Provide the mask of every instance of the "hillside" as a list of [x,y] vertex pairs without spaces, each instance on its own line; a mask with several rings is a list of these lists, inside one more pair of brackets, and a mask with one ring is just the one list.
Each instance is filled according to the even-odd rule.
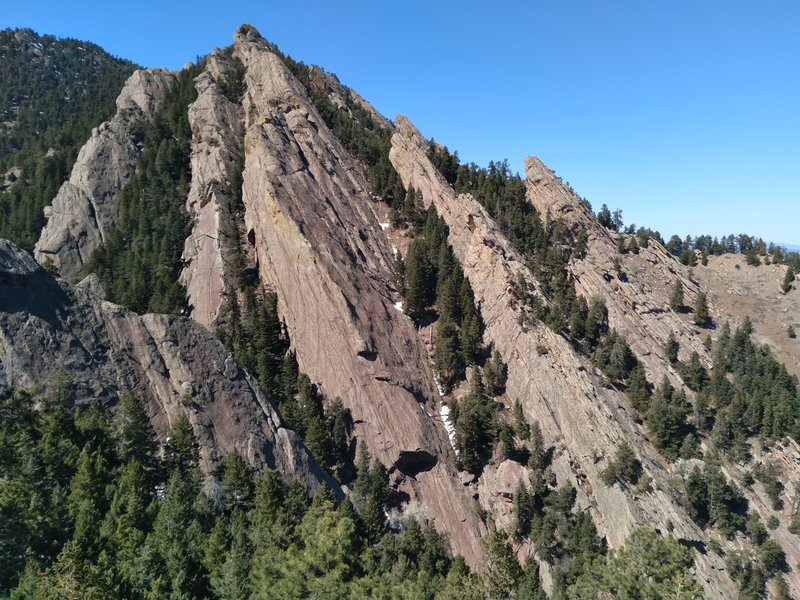
[[132,73],[135,67],[131,62],[113,57],[94,44],[38,34],[26,29],[16,30],[0,30],[0,235],[31,249],[44,223],[43,207],[50,202],[70,171],[80,148],[89,136],[90,131],[109,116],[125,79]]
[[[800,392],[796,339],[787,334],[797,312],[798,289],[784,290],[787,266],[752,248],[746,254],[707,255],[698,247],[678,250],[648,230],[619,231],[537,158],[527,158],[525,178],[512,174],[504,161],[479,168],[429,140],[402,114],[391,122],[335,76],[293,60],[245,24],[229,46],[176,73],[147,68],[131,73],[116,95],[116,110],[84,135],[73,166],[49,197],[33,258],[9,241],[0,245],[0,382],[7,415],[0,434],[18,450],[3,457],[19,490],[38,485],[33,457],[43,454],[43,506],[26,509],[25,540],[4,529],[14,558],[0,585],[24,595],[60,585],[82,595],[101,587],[129,597],[303,597],[324,591],[332,597],[554,597],[750,598],[799,596]],[[139,456],[153,467],[135,484],[118,423],[138,402],[153,432],[138,438]],[[54,542],[44,552],[37,517],[54,524]],[[61,463],[45,452],[55,442],[73,449]],[[55,414],[73,424],[56,436],[50,429]],[[108,483],[103,494],[86,496],[87,481]],[[166,532],[175,521],[188,535],[171,540]],[[19,497],[10,491],[0,509],[14,511]],[[121,511],[122,491],[140,498]],[[96,561],[108,561],[104,575],[90,569]],[[104,526],[87,527],[89,513]]]

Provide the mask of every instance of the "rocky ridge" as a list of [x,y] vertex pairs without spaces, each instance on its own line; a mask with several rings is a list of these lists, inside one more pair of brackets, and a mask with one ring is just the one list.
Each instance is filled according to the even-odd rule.
[[172,424],[182,413],[188,417],[200,447],[201,468],[208,474],[220,458],[235,449],[254,469],[277,468],[289,479],[298,480],[311,490],[323,483],[338,491],[336,484],[321,469],[296,435],[285,427],[266,394],[236,363],[212,334],[188,318],[148,314],[140,316],[104,300],[102,290],[94,275],[74,287],[46,273],[27,253],[4,239],[0,242],[0,388],[45,386],[56,372],[62,370],[71,378],[79,402],[97,399],[105,406],[113,406],[121,393],[130,392],[144,403],[158,438],[163,444]]
[[[687,542],[707,544],[708,538],[665,489],[669,473],[658,456],[646,441],[626,408],[624,398],[601,386],[590,362],[576,353],[566,340],[539,323],[523,327],[519,325],[523,310],[513,290],[520,274],[529,282],[535,282],[523,259],[504,237],[480,204],[468,194],[456,195],[426,156],[427,142],[405,117],[397,116],[390,158],[406,186],[422,192],[426,206],[432,203],[450,228],[450,242],[472,286],[486,326],[485,337],[501,354],[508,367],[507,396],[520,401],[529,420],[539,419],[546,442],[556,447],[553,469],[559,481],[575,483],[579,494],[579,503],[590,509],[598,528],[613,548],[620,545],[636,525],[648,524]],[[617,486],[607,487],[601,483],[600,474],[606,462],[595,460],[598,453],[609,456],[624,439],[633,447],[654,484],[648,491],[637,494]],[[724,570],[723,559],[711,553],[697,555],[698,580],[713,597],[733,597],[735,585]],[[503,495],[503,487],[494,492],[492,482],[485,482],[484,493]]]
[[184,265],[179,281],[185,288],[192,318],[210,328],[216,323],[225,294],[229,288],[230,258],[231,244],[239,244],[239,231],[231,203],[234,191],[231,187],[242,151],[243,127],[241,106],[224,95],[221,85],[236,77],[236,66],[233,60],[217,50],[208,57],[205,71],[196,78],[197,99],[189,106],[188,117],[192,132],[191,168],[192,180],[186,203],[187,212],[194,217],[193,231],[186,240],[182,257]]
[[[644,366],[651,382],[658,383],[666,374],[675,386],[683,386],[690,398],[694,395],[683,383],[679,375],[666,358],[664,348],[671,332],[680,345],[679,360],[686,360],[692,352],[697,352],[707,367],[711,365],[711,352],[702,344],[705,336],[718,337],[719,327],[709,331],[692,324],[690,315],[675,313],[666,303],[677,280],[683,285],[686,306],[693,306],[700,291],[707,294],[714,323],[718,325],[730,320],[732,326],[740,325],[749,312],[757,324],[756,338],[774,347],[792,372],[797,372],[797,361],[793,360],[785,323],[791,320],[788,311],[796,296],[785,295],[778,291],[787,267],[781,265],[750,267],[744,264],[744,257],[736,255],[709,257],[709,266],[698,265],[692,269],[681,264],[655,239],[637,253],[619,254],[617,244],[621,238],[626,247],[631,237],[615,233],[601,226],[581,200],[535,157],[526,159],[526,196],[539,212],[561,220],[574,233],[585,231],[588,237],[587,252],[584,258],[571,261],[568,267],[576,282],[576,290],[585,297],[601,297],[607,305],[610,325],[622,333]],[[794,458],[797,454],[796,443],[777,446],[756,461],[772,462],[787,481],[785,489],[790,491],[791,483],[800,479],[800,464]],[[729,465],[723,468],[728,478],[736,482],[752,507],[765,522],[775,514],[762,488],[743,485],[745,469]],[[800,559],[800,551],[786,526],[792,516],[790,507],[780,515],[781,524],[774,534],[792,565]],[[800,577],[793,571],[785,577],[791,588],[800,594]],[[619,260],[621,268],[618,273],[611,267],[614,256]],[[753,450],[758,457],[762,454],[755,443]]]
[[[686,306],[693,306],[701,289],[686,267],[673,258],[657,240],[651,240],[636,253],[619,254],[617,242],[621,239],[627,247],[631,237],[613,232],[602,226],[583,202],[536,157],[527,157],[526,162],[526,196],[541,215],[549,215],[565,224],[574,235],[583,230],[587,236],[587,252],[583,258],[572,260],[568,267],[574,279],[577,292],[588,299],[598,297],[604,300],[608,309],[610,326],[622,333],[642,363],[651,382],[659,383],[666,374],[676,387],[684,384],[666,357],[664,348],[671,332],[680,345],[679,359],[684,360],[694,351],[710,366],[710,354],[703,344],[705,332],[671,309],[666,301],[677,280],[683,285]],[[615,256],[620,262],[620,271],[612,268]]]
[[90,138],[81,149],[69,179],[63,184],[51,205],[45,209],[47,222],[35,247],[35,257],[41,264],[52,264],[65,279],[76,281],[92,254],[104,241],[116,224],[119,216],[118,194],[134,172],[139,150],[133,135],[136,125],[152,117],[176,80],[175,75],[163,69],[144,69],[135,71],[127,81],[116,102],[117,110],[113,118],[93,130]]
[[243,193],[247,238],[254,248],[261,278],[278,294],[278,307],[301,368],[330,400],[339,396],[353,414],[356,435],[388,468],[397,488],[450,539],[453,550],[474,566],[479,565],[481,525],[472,509],[472,501],[449,461],[450,445],[442,423],[434,417],[438,397],[426,353],[410,319],[395,307],[396,294],[391,285],[392,252],[378,222],[362,167],[348,154],[323,122],[303,89],[270,46],[253,28],[244,26],[235,35],[234,53],[246,67],[245,120],[245,162]]

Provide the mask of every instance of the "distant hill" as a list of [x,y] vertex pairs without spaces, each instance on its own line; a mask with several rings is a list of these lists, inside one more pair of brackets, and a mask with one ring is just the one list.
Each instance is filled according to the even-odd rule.
[[33,247],[44,223],[42,209],[52,199],[61,183],[67,178],[81,145],[86,141],[92,128],[104,121],[114,111],[114,102],[124,82],[137,66],[132,63],[112,56],[95,44],[71,39],[61,39],[47,35],[41,36],[29,29],[8,29],[0,31],[0,236],[10,239],[29,249]]

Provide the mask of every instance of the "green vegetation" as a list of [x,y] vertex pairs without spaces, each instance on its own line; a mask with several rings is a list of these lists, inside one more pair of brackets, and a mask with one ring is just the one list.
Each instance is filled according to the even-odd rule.
[[[32,30],[0,30],[0,123],[13,123],[11,127],[0,126],[0,235],[31,251],[44,224],[43,208],[50,203],[61,185],[68,177],[80,148],[90,136],[91,129],[112,116],[115,109],[114,102],[127,78],[136,67],[131,63],[111,56],[94,44],[75,40],[36,35]],[[19,176],[11,175],[7,181],[4,176],[13,166],[21,169]]]
[[110,300],[128,307],[137,312],[149,312],[182,314],[186,309],[185,291],[178,281],[184,244],[191,227],[184,205],[190,182],[190,147],[191,133],[187,113],[189,104],[197,97],[193,80],[203,68],[201,63],[181,72],[177,83],[151,121],[142,125],[135,135],[144,147],[138,159],[136,173],[123,187],[120,197],[120,218],[117,226],[103,245],[94,254],[88,270],[97,273]]
[[703,327],[709,326],[710,322],[710,317],[706,294],[703,292],[699,292],[697,300],[694,309],[693,320],[696,325]]
[[537,469],[531,475],[531,486],[520,481],[514,496],[514,521],[512,527],[513,537],[517,540],[529,540],[533,545],[539,558],[549,563],[553,568],[554,588],[553,597],[564,598],[567,590],[576,580],[582,571],[596,559],[605,553],[605,542],[599,538],[594,524],[589,514],[575,508],[576,490],[569,485],[557,490],[547,485],[545,478],[554,477],[548,468],[547,472]]
[[703,596],[703,592],[692,576],[693,559],[691,550],[682,546],[674,539],[662,537],[650,528],[639,528],[630,535],[623,548],[609,553],[607,557],[597,557],[569,590],[568,596],[569,600],[593,600],[606,597],[621,600],[692,600]]
[[672,290],[669,303],[672,310],[677,311],[682,311],[684,304],[684,293],[683,286],[680,280],[677,280]]
[[602,472],[601,477],[604,484],[610,486],[619,481],[624,484],[637,484],[642,470],[641,464],[633,450],[627,442],[622,442],[617,448],[613,458]]
[[410,520],[398,534],[388,531],[384,513],[389,499],[387,477],[382,465],[361,453],[351,499],[339,505],[322,489],[311,502],[300,485],[285,482],[277,472],[269,471],[255,478],[240,456],[231,453],[218,464],[211,479],[201,486],[197,448],[188,419],[179,419],[173,426],[170,443],[162,461],[143,407],[130,395],[121,398],[114,416],[95,402],[76,410],[70,382],[62,376],[50,383],[44,396],[12,391],[0,397],[0,460],[4,482],[0,492],[0,596],[18,598],[272,598],[305,597],[321,593],[326,597],[459,598],[462,587],[495,586],[493,575],[479,578],[471,574],[460,559],[453,560],[435,529]]
[[451,402],[450,418],[455,427],[455,445],[458,455],[458,460],[462,469],[475,474],[479,474],[486,460],[490,454],[498,435],[497,409],[494,400],[486,391],[480,369],[476,367],[473,372],[470,393],[460,402]]
[[793,268],[789,266],[786,272],[781,288],[784,294],[788,294],[791,290],[795,279],[795,272]]

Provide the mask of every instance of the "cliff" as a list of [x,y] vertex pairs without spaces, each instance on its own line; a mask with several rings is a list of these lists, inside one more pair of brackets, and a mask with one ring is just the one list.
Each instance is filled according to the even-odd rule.
[[27,253],[5,240],[0,240],[0,389],[42,387],[56,372],[63,370],[72,380],[78,402],[96,399],[113,408],[120,394],[128,391],[144,402],[157,436],[163,443],[178,415],[186,414],[200,446],[201,467],[207,474],[224,455],[236,449],[254,469],[274,468],[312,490],[323,483],[339,489],[317,464],[295,434],[284,427],[269,398],[235,362],[213,335],[190,319],[163,315],[138,315],[106,301],[95,277],[91,276],[75,287],[46,273]]
[[472,502],[450,461],[447,433],[435,415],[437,394],[427,355],[410,319],[395,307],[396,293],[391,284],[392,252],[378,222],[361,166],[347,153],[316,112],[304,89],[255,30],[246,26],[236,32],[234,52],[246,67],[246,91],[243,102],[245,119],[245,163],[243,191],[247,237],[254,249],[261,279],[278,293],[279,308],[301,368],[330,400],[339,396],[353,414],[356,435],[388,468],[400,491],[449,538],[454,550],[474,566],[479,565],[481,525],[472,510]]
[[[515,297],[514,288],[520,274],[536,289],[534,276],[527,268],[523,259],[505,238],[480,204],[468,194],[457,195],[436,170],[426,155],[427,142],[405,116],[397,116],[390,158],[405,184],[423,192],[425,205],[433,204],[450,229],[450,243],[472,286],[486,326],[485,338],[493,344],[508,365],[507,396],[521,402],[527,419],[539,421],[547,444],[555,446],[553,469],[561,483],[570,482],[578,488],[580,505],[590,508],[596,525],[611,547],[618,547],[636,525],[648,524],[687,542],[706,545],[708,538],[671,496],[666,484],[670,474],[632,419],[621,396],[603,387],[590,362],[574,350],[567,340],[539,323],[523,327],[519,325],[523,308]],[[595,458],[597,453],[608,458],[622,441],[627,441],[635,450],[654,485],[646,492],[635,494],[618,486],[608,487],[601,482],[600,473],[607,462]],[[735,586],[725,571],[723,559],[711,553],[696,556],[698,580],[713,597],[733,597]],[[499,477],[497,482],[487,481],[482,486],[484,494],[504,495],[507,485]]]
[[235,61],[216,50],[207,60],[206,71],[196,78],[197,99],[189,106],[188,117],[192,132],[191,166],[192,180],[186,204],[187,211],[194,219],[192,232],[186,240],[182,257],[184,266],[179,279],[186,291],[192,318],[210,329],[216,322],[225,294],[229,290],[231,247],[239,242],[239,229],[237,225],[233,195],[239,194],[233,187],[242,152],[243,127],[241,107],[224,94],[222,86],[230,86],[237,77]]
[[135,137],[135,130],[138,124],[152,117],[175,81],[175,76],[164,69],[146,69],[136,71],[127,81],[116,102],[117,110],[113,118],[93,130],[90,138],[80,151],[69,178],[59,190],[50,207],[44,208],[47,221],[35,246],[35,257],[42,264],[52,264],[66,280],[76,281],[92,254],[104,241],[116,224],[119,216],[118,194],[134,172],[139,149]]

